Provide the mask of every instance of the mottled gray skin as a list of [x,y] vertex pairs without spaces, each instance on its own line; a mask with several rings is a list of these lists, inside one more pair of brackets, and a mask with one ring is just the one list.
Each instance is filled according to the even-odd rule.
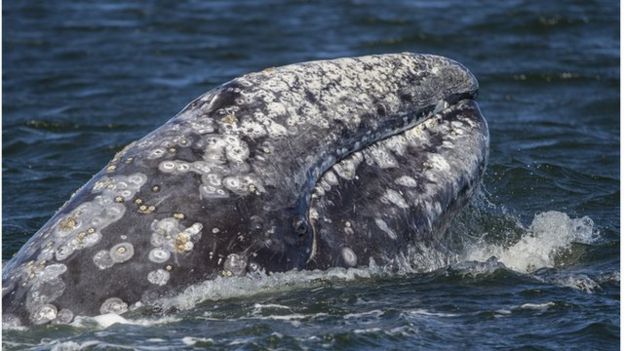
[[[283,271],[294,269],[366,264],[365,258],[391,257],[419,238],[429,240],[452,207],[459,207],[480,176],[485,158],[487,130],[474,103],[460,100],[474,98],[478,88],[476,79],[459,63],[437,56],[404,53],[301,63],[244,75],[204,94],[159,129],[129,145],[85,185],[48,221],[3,269],[3,320],[11,324],[67,323],[77,315],[95,315],[103,313],[123,313],[130,308],[181,292],[184,288],[212,277],[240,275],[253,271]],[[341,179],[333,189],[311,199],[321,175],[343,159],[371,151],[382,138],[409,136],[425,119],[456,118],[459,112],[478,125],[472,129],[458,124],[425,135],[395,169],[370,165],[355,169],[358,179]],[[360,214],[351,210],[357,195],[377,194],[387,189],[402,190],[387,183],[398,174],[415,176],[421,183],[432,173],[418,165],[432,156],[418,153],[421,149],[440,153],[446,158],[477,154],[468,169],[452,163],[442,176],[447,176],[458,188],[448,192],[449,183],[440,179],[431,180],[440,186],[419,201],[418,190],[407,196],[408,206],[400,211],[388,205],[381,209],[376,198]],[[394,241],[376,240],[378,247],[367,251],[366,242],[346,237],[341,227],[323,224],[320,219],[331,219],[337,224],[343,207],[352,221],[359,221],[357,231],[380,239],[389,228],[374,229],[363,213],[376,212],[399,237]],[[474,147],[463,151],[442,148],[437,141],[459,142],[445,136],[456,131],[463,132]],[[429,200],[440,204],[443,213],[422,212]],[[416,224],[416,235],[411,235],[410,226]]]
[[[426,271],[428,267],[418,266],[420,254],[430,252],[430,249],[445,250],[449,245],[443,234],[450,220],[467,202],[477,188],[486,164],[489,141],[488,127],[475,102],[471,100],[462,100],[406,132],[390,137],[351,155],[335,165],[321,177],[312,196],[310,215],[315,237],[315,251],[306,267],[324,269],[337,266],[351,267],[374,264],[379,266],[399,268],[406,264]],[[425,258],[425,263],[431,262]]]

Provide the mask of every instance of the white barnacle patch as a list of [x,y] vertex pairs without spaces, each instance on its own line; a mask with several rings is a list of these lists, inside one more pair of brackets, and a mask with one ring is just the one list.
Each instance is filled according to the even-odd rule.
[[212,133],[215,131],[214,122],[211,118],[189,118],[188,123],[191,129],[201,135]]
[[99,232],[95,232],[89,233],[88,232],[83,236],[82,237],[80,232],[77,238],[79,241],[79,246],[82,247],[91,247],[101,240],[102,236],[103,235]]
[[330,170],[324,174],[323,178],[328,184],[333,186],[338,185],[338,180],[335,173]]
[[387,148],[391,150],[397,155],[402,156],[405,154],[408,144],[407,138],[403,135],[400,135],[400,134],[384,140],[384,143]]
[[[113,204],[106,207],[103,214],[105,218],[99,218],[103,219],[106,226],[110,223],[115,222],[123,217],[126,209],[124,205],[120,204]],[[99,226],[102,228],[104,227],[102,222],[99,222]],[[129,195],[127,198],[129,199],[133,195]]]
[[46,266],[40,274],[40,279],[43,281],[50,281],[57,278],[59,276],[67,271],[67,267],[63,264],[52,264],[47,266]]
[[168,173],[174,173],[176,169],[176,162],[168,160],[169,161],[164,161],[159,164],[158,168],[161,172]]
[[345,247],[341,250],[341,254],[344,262],[347,266],[351,267],[355,267],[357,264],[357,256],[350,247]]
[[65,289],[65,283],[59,278],[55,278],[48,280],[43,280],[39,277],[34,277],[33,282],[26,298],[26,308],[31,312],[39,306],[41,305],[50,303],[62,295]]
[[112,258],[109,251],[107,250],[100,250],[94,255],[93,260],[94,264],[101,270],[103,270],[112,267],[115,263]]
[[42,249],[37,257],[37,260],[41,261],[42,260],[48,261],[53,259],[55,256],[55,251],[52,246],[54,244],[50,241],[48,241]]
[[189,233],[185,232],[181,232],[176,235],[175,240],[175,245],[176,251],[181,253],[190,251],[194,248],[194,244],[191,240],[191,236]]
[[192,236],[200,235],[203,228],[203,224],[196,222],[198,223],[195,223],[189,227],[185,229],[185,232],[189,233]]
[[154,271],[149,272],[147,276],[147,280],[152,284],[156,285],[161,286],[165,285],[168,281],[170,277],[170,273],[167,271],[163,269],[159,269]]
[[177,161],[176,164],[176,171],[179,173],[185,173],[189,171],[191,167],[190,166],[188,163],[181,161]]
[[432,166],[436,169],[440,171],[444,171],[445,172],[450,170],[450,166],[446,159],[442,156],[437,154],[431,154],[430,158],[430,162]]
[[223,183],[224,186],[229,190],[236,193],[245,192],[241,179],[238,177],[234,176],[232,177],[228,177],[224,178]]
[[[287,113],[286,107],[284,104],[277,102],[269,102],[266,107],[267,108],[269,117],[277,117],[283,115]],[[270,85],[274,85],[269,87],[272,90],[287,90],[288,86],[284,84],[284,83],[280,81],[275,79],[276,80],[269,80]],[[293,124],[289,123],[291,125]]]
[[206,137],[206,145],[204,149],[204,156],[203,154],[204,161],[214,165],[219,164],[224,164],[226,160],[225,155],[225,150],[227,143],[222,136],[216,134],[212,134]]
[[355,177],[357,168],[362,161],[363,160],[363,156],[361,152],[356,152],[346,159],[340,162],[332,167],[333,170],[337,175],[346,180],[351,180]]
[[[170,252],[159,247],[158,247],[151,250],[148,255],[149,260],[155,263],[163,263],[167,261],[170,257],[171,256]],[[158,234],[162,239],[162,241],[153,242],[155,241],[153,240],[152,239],[152,244],[164,245],[165,243],[164,238],[162,235]],[[153,233],[156,234],[158,233]]]
[[149,159],[156,159],[160,158],[164,156],[166,152],[165,149],[161,148],[158,148],[154,149],[150,152],[149,153],[147,157]]
[[274,121],[270,120],[269,120],[266,125],[268,133],[272,138],[276,138],[288,135],[288,129],[282,125]]
[[325,191],[323,187],[319,185],[315,186],[314,188],[312,197],[315,198],[319,198],[325,195]]
[[224,190],[210,185],[200,185],[200,195],[202,199],[219,198],[225,198],[229,197],[228,193]]
[[[102,193],[110,202],[117,196],[123,196],[127,200],[132,196],[134,196],[147,181],[147,175],[140,173],[136,173],[128,176],[118,175],[113,177],[105,176],[96,182],[92,190],[93,193]],[[121,192],[125,190],[130,191],[130,197],[124,196]]]
[[113,313],[116,314],[122,314],[128,311],[128,304],[121,299],[116,297],[112,297],[105,300],[102,304],[100,308],[100,313],[103,314]]
[[199,174],[207,174],[211,172],[211,169],[210,164],[204,161],[196,161],[191,164],[191,170],[194,171]]
[[173,143],[181,147],[186,147],[190,145],[190,143],[189,139],[182,135],[176,135],[176,136],[172,138]]
[[248,147],[247,143],[241,140],[237,137],[233,135],[228,135],[225,139],[226,143],[225,150],[226,157],[228,161],[233,162],[244,162],[249,156],[250,151]]
[[353,236],[355,233],[353,229],[350,224],[350,222],[346,222],[344,227],[343,230],[345,234],[345,235],[349,236]]
[[331,189],[332,188],[330,184],[323,178],[318,182],[318,186],[325,192],[329,192]]
[[[264,190],[262,182],[254,175],[249,173],[251,168],[248,162],[250,151],[248,144],[238,136],[245,134],[237,118],[222,111],[226,115],[222,119],[222,134],[205,134],[197,143],[197,147],[204,149],[203,159],[190,163],[179,160],[165,160],[159,163],[158,169],[165,174],[177,175],[191,171],[201,175],[201,183],[199,187],[199,192],[202,199],[223,198],[229,197],[228,191],[240,195],[251,193],[258,194]],[[256,136],[263,127],[255,122],[251,124],[247,123],[243,127],[250,128]],[[188,140],[185,144],[191,144]]]
[[234,275],[237,276],[241,275],[245,272],[247,265],[247,257],[244,255],[234,254],[234,253],[227,256],[224,263],[224,272],[226,276]]
[[409,208],[409,205],[400,193],[392,189],[387,189],[381,199],[381,202],[385,204],[392,204],[400,208],[404,209]]
[[28,287],[25,302],[25,307],[31,314],[31,319],[34,317],[42,323],[46,323],[49,321],[43,316],[50,306],[44,307],[62,295],[65,289],[65,285],[60,276],[67,271],[67,267],[62,264],[53,264],[46,266],[44,261],[30,261],[19,266],[16,271],[17,274],[10,277],[10,281],[21,275],[22,281],[22,286]]
[[380,218],[375,218],[375,223],[378,227],[380,229],[388,235],[392,240],[396,240],[398,237],[395,232],[391,229],[390,228],[385,221]]
[[57,261],[62,261],[69,257],[70,255],[74,253],[76,247],[71,241],[63,244],[57,247],[55,253],[55,257]]
[[[76,207],[71,213],[61,216],[51,228],[52,237],[43,236],[44,241],[41,245],[42,249],[37,258],[48,260],[54,258],[59,261],[65,260],[78,250],[93,246],[101,240],[102,236],[101,231],[108,226],[122,218],[127,207],[122,203],[131,199],[147,181],[147,176],[141,173],[135,173],[130,175],[105,176],[96,181],[91,192],[97,194],[92,201],[85,202]],[[106,268],[107,264],[103,264],[98,266]]]
[[257,138],[265,136],[267,132],[264,126],[261,124],[252,120],[244,120],[241,124],[240,129],[244,134],[252,138]]
[[370,149],[364,150],[368,160],[372,160],[379,167],[383,169],[394,168],[398,167],[398,162],[386,148],[382,145],[374,145],[369,148]]
[[155,263],[163,263],[170,259],[171,253],[183,253],[191,251],[194,247],[194,245],[201,237],[201,232],[204,226],[200,223],[195,223],[189,227],[185,228],[180,224],[178,219],[174,216],[165,218],[160,220],[154,220],[151,226],[152,232],[150,241],[154,249],[151,250],[148,255],[149,260]]
[[402,186],[412,188],[417,186],[417,183],[415,179],[409,176],[402,176],[400,177],[395,179],[395,183]]
[[250,175],[246,175],[242,176],[232,176],[224,178],[222,184],[230,191],[238,195],[245,195],[250,193],[254,193],[258,194],[265,191],[263,187],[262,187],[261,183],[257,178]]
[[165,240],[166,242],[165,235],[160,232],[154,232],[151,234],[150,243],[153,245],[151,246],[159,247],[165,244]]
[[122,263],[127,261],[131,259],[134,254],[134,248],[132,244],[128,242],[123,242],[113,246],[110,250],[110,256],[113,262],[118,263]]
[[222,184],[222,178],[220,174],[214,173],[210,173],[203,176],[202,175],[202,180],[204,184],[210,185],[214,187],[220,187]]
[[57,309],[54,305],[50,304],[43,304],[35,309],[31,314],[30,319],[35,325],[39,325],[47,323],[53,321],[57,316]]
[[178,228],[178,224],[179,224],[178,220],[172,217],[167,217],[169,218],[165,218],[158,221],[158,220],[153,221],[151,226],[152,230],[155,230],[159,232],[163,232],[168,234],[173,232],[177,230]]
[[78,228],[81,226],[79,211],[74,211],[78,213],[78,217],[76,213],[75,213],[68,216],[60,219],[56,225],[55,234],[60,237],[64,237],[68,236],[74,232]]
[[184,161],[174,160],[166,160],[168,161],[163,161],[159,164],[158,168],[161,172],[171,174],[183,174],[188,172],[192,169],[190,164]]
[[457,121],[452,121],[451,124],[451,130],[455,131],[458,135],[462,135],[463,133],[463,129],[467,128],[466,127],[463,122]]

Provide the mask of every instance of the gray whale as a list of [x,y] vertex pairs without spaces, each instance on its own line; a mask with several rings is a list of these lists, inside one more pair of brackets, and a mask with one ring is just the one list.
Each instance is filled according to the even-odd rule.
[[463,65],[441,56],[402,53],[299,63],[246,74],[203,94],[161,127],[120,151],[109,164],[73,195],[3,268],[3,320],[9,324],[69,323],[76,315],[121,314],[133,308],[182,291],[185,287],[210,279],[262,272],[368,265],[372,262],[384,265],[410,253],[419,243],[438,241],[450,219],[466,202],[478,184],[488,156],[488,128],[475,101],[479,83]]

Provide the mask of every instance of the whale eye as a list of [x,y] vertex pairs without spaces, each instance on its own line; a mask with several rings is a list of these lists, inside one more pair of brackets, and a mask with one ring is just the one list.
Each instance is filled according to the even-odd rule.
[[296,217],[293,221],[293,226],[296,233],[301,237],[305,235],[308,231],[308,225],[305,219],[305,218],[298,216],[300,217]]

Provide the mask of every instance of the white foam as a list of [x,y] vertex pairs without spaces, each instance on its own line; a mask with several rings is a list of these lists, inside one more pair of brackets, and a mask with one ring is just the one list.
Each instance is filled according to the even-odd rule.
[[546,303],[537,304],[531,303],[526,303],[519,306],[519,309],[530,310],[544,311],[555,305],[555,303],[553,302],[548,302]]
[[307,319],[313,319],[317,317],[324,317],[329,315],[327,313],[305,314],[295,313],[285,315],[274,315],[256,316],[247,318],[247,317],[240,319],[266,320],[294,321],[297,321]]
[[187,288],[180,294],[174,297],[160,300],[159,304],[166,310],[171,309],[187,310],[206,300],[214,301],[226,298],[247,297],[262,293],[283,291],[295,288],[309,288],[320,284],[324,281],[339,280],[351,281],[360,278],[369,278],[378,272],[378,267],[369,267],[367,268],[333,268],[326,271],[295,271],[267,274],[262,273],[250,274],[239,277],[219,277],[213,280],[208,280]]
[[598,236],[595,230],[593,221],[588,217],[571,219],[567,214],[556,211],[548,211],[536,215],[528,229],[528,233],[524,235],[519,241],[510,246],[502,245],[488,245],[481,242],[470,246],[465,255],[465,259],[469,261],[485,261],[493,256],[509,268],[524,273],[531,272],[541,268],[555,267],[557,258],[571,249],[572,243],[583,243],[588,244],[597,240]]
[[275,304],[261,304],[258,303],[254,304],[254,309],[259,311],[263,309],[285,309],[289,310],[292,308],[291,307],[283,305]]
[[74,341],[56,342],[50,345],[45,346],[52,346],[50,349],[53,351],[68,351],[81,350],[92,347],[103,346],[101,342],[94,340],[87,341],[79,343]]
[[193,346],[197,344],[198,342],[205,343],[210,343],[211,345],[215,341],[211,338],[202,338],[187,336],[186,336],[182,338],[182,342],[186,345],[189,346]]
[[558,274],[552,277],[547,277],[545,278],[535,277],[545,282],[582,291],[586,293],[592,293],[597,290],[601,290],[602,289],[599,283],[585,274]]
[[356,319],[358,320],[362,318],[370,318],[368,317],[378,318],[384,314],[383,310],[375,309],[373,310],[364,312],[356,313],[349,313],[344,315],[343,318],[346,319]]
[[403,313],[404,315],[415,316],[425,316],[444,317],[456,317],[461,315],[459,314],[452,313],[434,312],[419,308],[420,309],[415,309],[404,312]]
[[383,332],[383,329],[376,327],[371,328],[359,329],[355,329],[352,331],[356,334],[363,334],[376,333]]
[[182,319],[169,316],[160,318],[140,319],[128,319],[114,313],[108,313],[92,317],[77,316],[71,324],[73,327],[82,328],[90,328],[105,329],[116,324],[146,326],[150,326],[162,324],[166,324],[180,321]]

